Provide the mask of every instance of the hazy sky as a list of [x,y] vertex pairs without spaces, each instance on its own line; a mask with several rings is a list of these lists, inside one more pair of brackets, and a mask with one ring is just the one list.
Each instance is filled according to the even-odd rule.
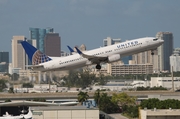
[[173,33],[174,37],[174,47],[180,47],[180,0],[0,0],[0,51],[9,51],[11,54],[11,42],[12,36],[17,35],[23,35],[30,39],[29,31],[29,27],[42,28],[52,27],[57,34],[58,32],[61,37],[62,43],[62,50],[69,51],[66,47],[68,45],[72,46],[78,45],[85,44],[88,50],[90,49],[99,47],[103,45],[103,41],[106,37],[117,38],[121,38],[123,42],[128,39],[131,39],[143,37],[150,36],[154,37],[158,31],[168,31]]

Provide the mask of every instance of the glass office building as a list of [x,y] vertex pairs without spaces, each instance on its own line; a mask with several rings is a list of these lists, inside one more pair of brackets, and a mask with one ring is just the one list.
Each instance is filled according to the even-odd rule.
[[158,69],[159,67],[160,71],[170,71],[170,57],[173,53],[173,34],[170,32],[158,32],[156,35],[157,38],[160,39],[164,40],[164,43],[159,47],[158,48],[159,61],[158,65],[159,63]]
[[3,62],[9,63],[9,52],[2,52],[4,51],[0,52],[0,63]]
[[0,52],[0,72],[8,72],[9,58],[9,52]]
[[36,40],[37,45],[36,43],[37,47],[36,45],[37,49],[38,49],[42,52],[44,52],[44,39],[47,33],[53,33],[53,28],[39,29],[41,28],[29,28],[30,34],[30,39],[32,40]]

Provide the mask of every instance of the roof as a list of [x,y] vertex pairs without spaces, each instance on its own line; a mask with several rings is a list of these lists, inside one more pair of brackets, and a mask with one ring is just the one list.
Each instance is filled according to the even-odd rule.
[[43,111],[56,110],[100,110],[98,108],[94,107],[87,108],[86,106],[56,106],[44,107],[40,106],[42,107],[31,107],[31,110],[35,110],[35,111],[39,110]]
[[42,102],[28,101],[14,101],[12,102],[8,102],[0,103],[0,107],[5,106],[25,106],[23,105],[28,106],[58,106],[58,104],[54,103]]

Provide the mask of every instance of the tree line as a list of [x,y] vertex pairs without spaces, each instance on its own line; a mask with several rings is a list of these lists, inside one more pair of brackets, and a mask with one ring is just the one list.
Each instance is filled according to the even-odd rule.
[[[126,115],[128,115],[132,117],[137,117],[138,115],[138,109],[136,103],[136,97],[133,97],[129,96],[125,93],[115,93],[111,96],[110,96],[105,92],[98,89],[99,90],[96,90],[93,97],[95,101],[97,106],[99,109],[100,110],[104,112],[109,114],[112,113],[122,113]],[[82,104],[83,102],[88,100],[89,96],[87,92],[79,92],[78,95],[78,101]]]
[[156,98],[150,98],[152,99],[144,100],[142,101],[140,105],[140,106],[143,110],[144,108],[151,109],[155,109],[153,108],[160,109],[170,109],[168,108],[175,109],[180,109],[180,101],[175,99],[160,100]]
[[[97,90],[94,94],[94,96],[93,97],[96,103],[98,108],[102,111],[109,114],[112,113],[121,113],[126,116],[129,117],[133,118],[137,118],[139,114],[139,108],[144,109],[142,108],[152,109],[156,108],[157,109],[170,109],[168,108],[175,109],[180,109],[180,101],[174,99],[160,100],[156,98],[155,98],[144,100],[139,104],[140,103],[136,103],[136,97],[130,96],[123,92],[124,93],[115,93],[111,96],[109,96],[106,92],[99,90]],[[87,92],[79,92],[78,95],[78,101],[81,103],[88,100],[89,96]]]
[[157,87],[156,86],[152,87],[146,86],[148,87],[142,87],[144,86],[140,87],[137,87],[136,90],[138,91],[142,91],[155,90],[166,90],[168,89],[161,86]]
[[96,83],[100,85],[102,85],[106,84],[108,79],[102,74],[100,74],[98,78],[96,75],[97,74],[89,73],[91,72],[87,70],[85,71],[79,71],[71,70],[69,73],[69,75],[62,78],[64,82],[63,82],[61,86],[74,87],[79,87],[83,88],[91,86],[91,85]]

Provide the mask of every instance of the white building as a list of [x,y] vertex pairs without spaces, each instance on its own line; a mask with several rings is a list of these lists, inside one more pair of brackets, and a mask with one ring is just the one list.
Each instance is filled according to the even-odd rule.
[[140,112],[140,117],[139,115],[140,119],[179,119],[180,117],[180,110],[178,109],[170,109],[172,108],[168,109],[159,109],[153,108],[155,109],[141,109]]
[[64,51],[61,51],[61,57],[69,56],[70,54]]
[[130,74],[152,74],[153,72],[153,65],[151,64],[132,64],[133,62],[133,60],[129,60],[129,64],[127,65],[128,64],[123,64],[119,62],[115,62],[110,65],[108,65],[109,70],[108,70],[111,75],[115,75]]
[[132,88],[141,87],[146,87],[150,86],[150,82],[146,80],[144,81],[140,80],[136,80],[134,81],[130,84],[134,87]]
[[170,67],[172,72],[172,68],[173,66],[173,71],[178,72],[176,71],[180,71],[180,66],[179,68],[180,64],[180,48],[176,48],[173,52],[172,56],[170,56]]
[[133,88],[131,84],[133,82],[131,81],[124,81],[112,80],[106,83],[108,84],[105,85],[96,85],[92,86],[92,90],[94,90],[94,91],[98,89],[103,90],[103,89],[113,91],[119,91],[117,92],[121,91],[131,89]]
[[[172,82],[173,84],[172,79],[172,77],[151,77],[151,82],[150,80],[151,87],[155,87],[153,86],[159,87],[160,86],[171,89],[172,87]],[[175,77],[173,78],[174,84],[174,88],[175,90],[180,88],[180,77]]]
[[82,106],[60,106],[44,107],[40,106],[42,107],[31,107],[31,108],[33,111],[33,119],[99,119],[99,113],[100,113],[98,108],[89,108]]
[[14,91],[17,93],[29,92],[30,93],[34,92],[39,93],[52,92],[56,92],[58,89],[57,85],[42,84],[35,84],[33,88],[22,88],[22,84],[18,84],[20,85],[13,85]]

